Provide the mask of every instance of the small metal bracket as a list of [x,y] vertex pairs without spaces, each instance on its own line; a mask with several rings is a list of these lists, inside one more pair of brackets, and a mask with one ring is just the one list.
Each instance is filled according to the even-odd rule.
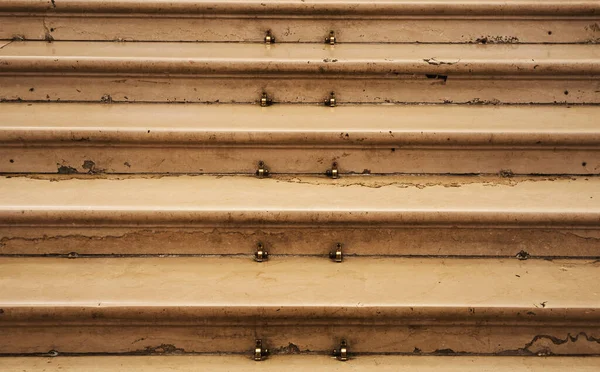
[[257,249],[255,253],[255,261],[260,262],[262,262],[268,260],[269,256],[268,252],[264,249],[264,244],[259,242],[257,245]]
[[332,168],[326,171],[326,175],[332,178],[332,179],[336,179],[339,178],[339,171],[337,167],[338,166],[337,162],[333,162],[332,164]]
[[263,348],[263,344],[261,339],[257,339],[255,344],[254,355],[254,360],[257,361],[261,361],[265,359],[269,354],[269,350],[265,348]]
[[258,168],[255,174],[259,178],[264,178],[269,176],[269,171],[265,166],[264,162],[263,161],[259,161],[258,164]]
[[329,254],[330,259],[331,259],[336,262],[342,262],[343,260],[342,244],[341,243],[337,243],[335,251],[331,251]]
[[264,43],[267,44],[271,44],[275,43],[275,37],[272,35],[270,30],[268,30],[265,35],[264,39]]
[[329,98],[325,100],[325,105],[330,107],[334,107],[338,104],[337,103],[336,97],[334,92],[331,92]]
[[262,107],[266,107],[271,105],[272,103],[272,99],[269,97],[268,97],[267,93],[262,93],[262,95],[260,101],[260,106]]
[[325,38],[325,42],[326,44],[335,45],[337,40],[336,39],[335,32],[331,30],[329,36]]
[[339,349],[334,349],[333,352],[333,356],[337,358],[338,360],[343,361],[347,361],[348,359],[348,349],[346,340],[341,340],[340,347]]

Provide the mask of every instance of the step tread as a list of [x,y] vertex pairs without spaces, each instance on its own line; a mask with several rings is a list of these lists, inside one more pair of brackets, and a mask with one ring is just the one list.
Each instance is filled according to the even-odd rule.
[[[376,144],[413,146],[418,145],[503,145],[545,147],[558,145],[579,147],[600,144],[600,130],[595,119],[600,113],[600,106],[486,106],[376,105],[342,106],[328,109],[314,106],[278,105],[263,109],[253,105],[213,105],[107,104],[3,103],[0,107],[0,141],[20,143],[34,141],[78,142],[82,145],[97,141],[112,141],[116,144],[130,141],[143,143],[166,142],[193,144],[247,144],[258,143],[276,145],[317,143],[346,146],[351,145],[363,146]],[[82,144],[80,138],[87,138]]]
[[117,357],[102,356],[43,358],[3,357],[0,361],[5,372],[56,371],[68,372],[91,371],[95,372],[106,371],[124,372],[134,371],[160,371],[187,372],[196,371],[200,368],[208,368],[212,371],[230,371],[235,368],[242,368],[246,371],[305,371],[309,368],[315,371],[396,371],[410,368],[410,372],[488,372],[492,371],[497,372],[525,371],[530,372],[561,372],[575,367],[579,371],[596,371],[600,366],[600,357],[480,357],[464,356],[454,357],[394,356],[361,356],[353,359],[346,364],[326,356],[277,356],[258,363],[251,361],[248,356],[226,355],[224,356],[153,356],[137,357],[133,356]]
[[414,74],[459,74],[562,75],[594,75],[600,73],[600,50],[594,45],[554,45],[550,44],[520,45],[432,44],[377,44],[373,45],[349,44],[332,46],[315,44],[277,44],[269,46],[257,44],[222,43],[161,43],[151,42],[135,43],[57,41],[52,43],[41,41],[15,41],[0,49],[0,72],[25,71],[66,72],[118,72],[202,74],[238,74],[242,73],[281,74],[347,74],[382,75],[390,77]]
[[71,314],[70,320],[94,316],[89,310],[138,319],[150,314],[161,317],[175,316],[169,310],[179,309],[178,315],[211,317],[261,315],[267,318],[308,317],[352,317],[376,320],[391,317],[413,317],[442,316],[456,316],[472,319],[479,317],[516,318],[526,321],[546,319],[589,321],[600,319],[600,284],[596,279],[600,262],[587,260],[568,260],[466,259],[347,258],[342,264],[318,257],[277,257],[259,264],[248,257],[182,257],[144,258],[0,258],[0,287],[4,288],[0,306],[3,310],[3,322],[50,311],[57,315],[63,312]]
[[333,180],[322,177],[288,177],[261,179],[251,176],[182,176],[180,177],[108,179],[63,179],[59,181],[21,177],[1,177],[0,185],[0,216],[4,224],[29,223],[112,221],[146,223],[152,222],[197,223],[202,221],[272,223],[362,223],[375,224],[448,223],[483,224],[488,223],[561,225],[597,225],[600,220],[600,178],[590,177],[535,179],[493,179],[489,182],[479,182],[477,178],[466,177],[444,184],[444,178],[417,177],[408,185],[400,175],[373,178],[359,177],[346,177],[341,180]]

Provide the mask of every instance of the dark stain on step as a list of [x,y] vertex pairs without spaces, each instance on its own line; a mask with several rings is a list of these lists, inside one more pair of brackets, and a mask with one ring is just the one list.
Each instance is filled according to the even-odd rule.
[[454,354],[458,354],[453,350],[448,348],[446,349],[437,349],[432,353],[435,354],[441,354],[445,355]]
[[443,81],[444,84],[447,80],[448,76],[446,75],[430,74],[426,74],[426,77],[429,79],[438,79]]
[[82,163],[82,167],[88,171],[88,173],[93,174],[103,173],[104,169],[97,168],[95,162],[91,160],[85,160],[83,164]]
[[70,166],[60,165],[58,167],[58,174],[74,174],[78,173],[77,169]]
[[274,354],[300,354],[301,352],[300,348],[296,345],[292,343],[288,343],[288,344],[289,345],[280,347],[274,350]]
[[161,345],[154,347],[148,346],[144,349],[144,353],[151,354],[180,354],[185,353],[185,350],[181,348],[177,348],[175,345],[171,344],[161,344]]
[[509,44],[518,43],[519,41],[520,40],[516,37],[512,36],[483,36],[476,39],[474,43],[485,44]]

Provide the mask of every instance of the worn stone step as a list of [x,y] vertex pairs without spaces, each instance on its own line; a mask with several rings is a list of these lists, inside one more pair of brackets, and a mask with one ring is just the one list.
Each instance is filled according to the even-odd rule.
[[440,44],[385,44],[373,45],[353,44],[339,45],[291,44],[271,45],[228,43],[167,43],[57,42],[6,42],[0,50],[0,99],[6,101],[186,102],[257,103],[265,92],[275,103],[324,103],[334,91],[337,103],[460,103],[483,104],[516,103],[600,103],[600,49],[593,45],[466,45]]
[[596,177],[449,177],[417,176],[343,177],[339,179],[288,176],[259,179],[254,176],[111,177],[58,175],[27,177],[0,177],[0,253],[5,254],[134,254],[227,254],[252,255],[261,241],[272,255],[309,255],[325,257],[339,241],[348,255],[425,256],[452,256],[535,257],[600,257],[600,178]]
[[0,3],[0,39],[53,40],[106,40],[161,41],[261,42],[269,29],[278,42],[321,43],[334,30],[338,42],[365,43],[415,42],[430,43],[592,43],[600,41],[600,6],[597,1],[518,0],[498,1],[432,1],[428,0],[406,1],[377,1],[357,0],[335,1],[283,1],[279,0],[261,1],[256,0],[234,1],[180,1],[88,0],[83,1],[63,0],[44,1],[5,0]]
[[340,264],[320,257],[286,257],[258,263],[244,257],[230,258],[22,258],[0,258],[0,286],[3,290],[0,306],[0,354],[47,353],[53,350],[61,354],[101,353],[150,354],[167,352],[198,353],[211,352],[246,353],[253,349],[255,339],[259,339],[276,354],[293,352],[327,354],[344,338],[353,353],[479,354],[518,355],[596,355],[600,353],[600,283],[596,280],[600,262],[583,260],[447,259],[421,258],[349,258]]
[[262,160],[272,174],[323,174],[336,163],[340,174],[432,173],[471,174],[600,174],[600,129],[597,124],[600,106],[551,107],[547,106],[505,106],[363,105],[328,108],[312,106],[284,105],[262,108],[250,105],[80,104],[32,103],[2,103],[0,110],[0,173],[162,174],[185,173],[253,174]]
[[150,357],[146,356],[109,357],[103,356],[43,358],[27,357],[1,358],[0,363],[6,372],[30,372],[43,370],[47,372],[96,372],[113,371],[117,372],[146,371],[150,372],[167,370],[175,372],[194,372],[201,368],[219,372],[240,369],[247,371],[285,371],[297,372],[309,370],[318,371],[395,371],[408,369],[412,372],[538,372],[561,372],[567,369],[575,368],[582,372],[596,372],[600,366],[600,357],[484,357],[462,356],[457,357],[393,356],[362,356],[345,363],[323,356],[310,356],[282,355],[257,363],[252,362],[248,357],[235,355],[225,355],[223,356],[170,356],[166,357],[154,356]]

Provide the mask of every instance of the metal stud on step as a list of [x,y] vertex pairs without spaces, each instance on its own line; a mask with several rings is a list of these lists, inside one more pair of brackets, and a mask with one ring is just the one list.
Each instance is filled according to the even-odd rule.
[[342,262],[343,260],[342,244],[341,243],[337,243],[335,251],[331,251],[329,254],[330,259],[331,259],[336,262]]
[[337,166],[337,162],[333,162],[332,164],[332,168],[331,169],[326,171],[326,175],[332,178],[332,179],[336,179],[339,178],[339,172]]
[[261,361],[265,359],[269,354],[269,350],[265,348],[263,348],[263,344],[261,339],[257,339],[255,344],[254,355],[254,360],[257,361]]
[[268,30],[265,35],[264,40],[265,44],[270,44],[275,43],[275,37],[272,35],[270,30]]
[[269,176],[269,171],[265,166],[264,162],[263,161],[259,161],[258,164],[258,168],[256,172],[255,173],[258,178],[264,178]]
[[341,340],[340,347],[339,349],[334,349],[333,352],[333,356],[337,358],[338,360],[343,361],[347,361],[348,359],[348,351],[347,344],[346,340]]
[[335,45],[336,43],[336,37],[334,31],[330,31],[330,32],[329,36],[325,39],[325,43],[332,45]]
[[260,262],[262,262],[268,260],[269,255],[267,251],[265,249],[264,251],[264,246],[262,243],[258,243],[257,245],[257,249],[255,253],[255,261]]
[[260,101],[260,106],[262,107],[266,107],[271,105],[272,103],[272,99],[268,97],[267,93],[262,93],[262,95]]
[[330,97],[325,101],[325,105],[331,107],[335,107],[337,104],[336,95],[335,97],[335,92],[331,92],[330,95]]

